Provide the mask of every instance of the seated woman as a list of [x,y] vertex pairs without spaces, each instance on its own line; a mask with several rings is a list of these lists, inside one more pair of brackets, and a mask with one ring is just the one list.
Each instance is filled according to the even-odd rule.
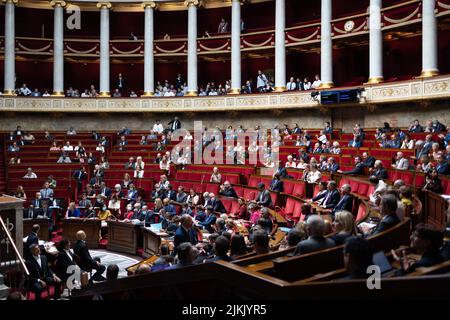
[[190,207],[197,206],[195,205],[199,204],[199,194],[198,196],[193,188],[191,188],[188,196],[187,197],[186,202]]
[[353,214],[347,211],[343,210],[339,211],[335,214],[335,218],[332,224],[334,233],[330,238],[335,241],[336,245],[341,245],[345,243],[346,239],[352,236],[356,235],[356,231],[355,227]]
[[75,207],[75,202],[71,202],[68,207],[65,217],[66,218],[79,218],[81,217],[81,213],[79,209]]
[[159,163],[160,170],[166,171],[165,172],[166,175],[170,175],[170,161],[165,154],[163,157],[162,155],[161,161]]
[[428,173],[432,171],[433,167],[432,162],[431,164],[430,159],[427,154],[426,156],[425,154],[420,157],[419,162],[416,167],[418,172],[421,172]]
[[163,203],[161,198],[156,198],[154,202],[154,212],[159,213],[160,210],[164,208]]
[[109,201],[108,205],[108,209],[110,209],[116,218],[121,216],[121,208],[120,210],[121,205],[119,197],[118,198],[117,194],[114,194]]
[[57,145],[57,143],[58,142],[54,141],[53,140],[52,145],[50,148],[50,152],[58,152],[62,149]]
[[310,164],[308,172],[306,176],[306,181],[309,183],[319,183],[321,179],[321,174],[319,170],[318,169],[316,164]]
[[143,161],[141,156],[138,156],[136,159],[136,164],[134,174],[134,178],[138,178],[140,179],[144,177],[144,169],[145,165],[144,161]]
[[125,189],[128,189],[129,185],[133,183],[133,181],[132,181],[130,176],[127,172],[126,174],[125,172],[124,177],[122,181],[121,187]]
[[297,166],[296,162],[293,160],[293,156],[292,155],[288,155],[287,158],[287,162],[285,163],[285,167],[288,168],[296,168]]
[[443,235],[441,231],[436,229],[434,226],[426,224],[418,224],[414,232],[411,237],[410,249],[416,254],[420,255],[420,259],[414,262],[410,262],[404,249],[400,252],[392,250],[393,258],[401,262],[401,269],[395,274],[402,275],[414,272],[418,267],[430,267],[443,262],[444,260],[440,253],[440,249],[443,243]]
[[248,253],[248,249],[245,241],[245,237],[241,234],[237,233],[232,235],[230,243],[230,256],[233,260],[238,258],[240,256],[244,255]]
[[231,213],[231,217],[235,219],[238,219],[249,220],[250,217],[247,209],[247,205],[244,198],[240,197],[239,199],[238,197],[239,209],[237,212]]

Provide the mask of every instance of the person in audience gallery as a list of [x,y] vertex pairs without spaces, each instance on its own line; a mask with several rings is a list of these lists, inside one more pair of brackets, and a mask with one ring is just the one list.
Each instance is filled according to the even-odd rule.
[[26,179],[37,179],[37,177],[36,173],[34,173],[32,168],[28,168],[27,171],[27,172],[23,178]]
[[309,235],[308,239],[301,241],[297,246],[294,252],[294,255],[300,255],[317,251],[333,247],[335,246],[335,242],[332,239],[324,237],[325,229],[325,221],[320,216],[316,215],[311,215],[308,219],[306,223],[306,227]]

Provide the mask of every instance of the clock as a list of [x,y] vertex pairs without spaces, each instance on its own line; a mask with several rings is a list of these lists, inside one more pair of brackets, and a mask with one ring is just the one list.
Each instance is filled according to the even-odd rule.
[[355,25],[354,21],[350,20],[348,21],[346,21],[344,25],[344,29],[346,32],[350,32],[354,30]]

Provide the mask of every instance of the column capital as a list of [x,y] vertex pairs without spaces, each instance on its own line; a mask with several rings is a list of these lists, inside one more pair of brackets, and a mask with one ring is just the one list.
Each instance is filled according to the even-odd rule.
[[242,5],[246,4],[248,1],[249,0],[232,0],[232,2],[238,2]]
[[185,0],[184,3],[184,4],[186,7],[193,6],[199,6],[201,5],[201,1],[199,0]]
[[50,4],[53,8],[59,6],[60,6],[64,8],[67,4],[65,1],[61,0],[53,0],[49,2],[51,3]]
[[110,9],[112,8],[112,4],[109,2],[99,2],[96,4],[97,8],[101,9],[104,8]]
[[146,2],[142,2],[141,6],[143,7],[141,8],[145,8],[144,9],[148,7],[152,9],[157,9],[158,5],[158,4],[153,1],[144,1]]
[[2,0],[2,2],[7,3],[17,4],[18,2],[18,0]]

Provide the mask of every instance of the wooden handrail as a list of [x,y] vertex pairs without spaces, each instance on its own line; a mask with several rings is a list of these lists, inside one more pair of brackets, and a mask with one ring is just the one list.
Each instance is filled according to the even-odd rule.
[[[1,216],[0,217],[0,223],[6,234],[16,254],[19,259],[20,263],[22,266],[27,276],[31,275],[30,274],[23,259],[18,250],[13,239]],[[18,240],[21,241],[21,239]]]

